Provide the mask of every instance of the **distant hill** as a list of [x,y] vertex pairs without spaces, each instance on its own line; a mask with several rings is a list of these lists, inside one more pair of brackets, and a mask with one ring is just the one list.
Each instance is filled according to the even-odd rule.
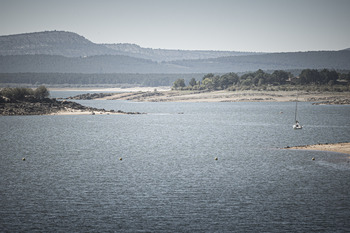
[[213,59],[203,59],[174,61],[158,63],[150,60],[119,55],[109,55],[72,58],[54,55],[28,55],[0,56],[0,73],[36,72],[59,73],[216,73],[237,72],[254,71],[259,69],[270,70],[303,69],[309,68],[314,69],[324,69],[322,68],[350,70],[350,51],[325,51],[323,52],[278,53],[258,55],[222,57]]
[[222,51],[202,51],[180,50],[171,50],[159,49],[143,48],[134,44],[96,44],[75,33],[62,31],[47,31],[45,32],[38,32],[4,36],[0,36],[0,55],[59,55],[67,57],[80,57],[102,55],[121,55],[153,60],[158,62],[167,61],[187,59],[199,59],[216,58],[224,56],[235,56],[255,54],[257,53],[244,52]]
[[161,49],[143,48],[138,45],[134,44],[129,44],[123,43],[125,44],[102,44],[108,48],[115,50],[118,54],[146,59],[148,59],[159,62],[165,61],[184,60],[205,59],[222,57],[231,56],[238,56],[255,55],[260,53],[247,52],[225,51],[196,50],[177,50]]
[[5,36],[0,36],[0,55],[36,55],[40,54],[49,55],[60,55],[68,57],[74,57],[113,54],[118,54],[102,45],[98,45],[75,33],[60,31],[47,31],[45,32],[39,32],[22,34]]
[[18,73],[22,72],[45,73],[141,73],[182,73],[186,74],[193,73],[221,73],[255,71],[259,69],[268,70],[305,69],[320,69],[324,68],[350,70],[350,50],[301,52],[287,53],[271,53],[267,54],[224,51],[206,51],[172,50],[143,48],[133,44],[96,44],[75,33],[60,31],[50,31],[6,36],[0,36],[0,73]]
[[333,69],[342,69],[346,70],[350,69],[350,50],[345,50],[341,51],[322,51],[300,52],[278,53],[233,57],[222,57],[213,59],[199,60],[192,60],[174,61],[168,63],[182,67],[187,67],[191,69],[191,72],[210,72],[211,69],[214,72],[230,72],[230,70],[236,72],[253,71],[258,69],[267,70],[280,70],[301,69],[305,69],[309,68],[314,69],[320,69],[324,68]]

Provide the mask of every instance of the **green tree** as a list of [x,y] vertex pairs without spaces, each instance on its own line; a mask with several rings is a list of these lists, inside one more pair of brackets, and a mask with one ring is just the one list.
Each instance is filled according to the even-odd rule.
[[19,88],[5,88],[1,91],[1,95],[8,98],[12,100],[23,100],[26,96],[33,95],[33,90],[29,88],[21,88],[17,87]]
[[202,81],[202,85],[207,89],[210,90],[214,89],[213,80],[210,78],[206,78]]
[[207,78],[211,79],[215,76],[214,75],[213,73],[208,73],[210,74],[206,74],[202,79],[203,81]]
[[50,94],[48,90],[45,86],[39,86],[39,87],[35,89],[34,93],[34,97],[37,99],[43,99],[49,97]]
[[291,75],[291,74],[292,73],[281,70],[275,70],[272,74],[272,76],[273,82],[277,83],[281,85],[286,84],[287,81]]
[[183,79],[178,79],[174,82],[173,87],[174,89],[183,88],[187,85],[185,85],[185,80]]
[[302,71],[300,75],[300,79],[301,77],[304,82],[305,80],[305,83],[300,83],[303,84],[316,84],[320,83],[321,77],[320,73],[315,69],[306,69]]
[[193,87],[193,85],[194,87],[197,83],[195,78],[192,78],[189,83],[189,85]]

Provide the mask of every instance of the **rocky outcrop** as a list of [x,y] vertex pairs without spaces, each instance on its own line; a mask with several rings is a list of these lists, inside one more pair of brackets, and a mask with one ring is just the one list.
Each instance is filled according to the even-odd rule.
[[66,98],[68,99],[81,100],[88,100],[102,98],[113,95],[113,93],[91,93],[93,94],[88,93],[86,94],[82,94],[71,97]]
[[47,98],[39,100],[32,98],[27,98],[23,100],[10,101],[10,100],[2,98],[0,102],[0,116],[25,115],[46,115],[56,113],[62,111],[75,110],[92,112],[105,112],[125,114],[142,114],[138,112],[124,112],[120,110],[116,111],[112,110],[108,111],[107,110],[84,106],[78,103],[70,101],[62,100],[64,101],[59,101],[55,99],[51,99]]
[[346,96],[342,97],[341,96],[339,97],[333,97],[315,98],[309,98],[308,101],[313,102],[314,102],[313,105],[349,105],[350,103],[350,99],[347,97]]
[[107,99],[112,100],[123,100],[138,101],[142,101],[146,98],[148,98],[158,96],[163,96],[165,95],[161,92],[156,91],[152,92],[148,91],[149,92],[138,91],[140,92],[120,93],[96,93],[90,94],[90,93],[78,95],[71,97],[66,98],[66,99],[83,100],[87,100],[98,99],[108,97]]

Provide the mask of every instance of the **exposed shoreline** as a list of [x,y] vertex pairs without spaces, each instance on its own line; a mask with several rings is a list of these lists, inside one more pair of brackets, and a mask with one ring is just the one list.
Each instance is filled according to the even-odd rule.
[[325,144],[307,145],[290,147],[286,147],[282,149],[308,150],[325,151],[335,152],[339,153],[350,154],[350,142],[347,142],[343,143]]
[[294,91],[230,91],[223,90],[219,91],[185,91],[167,90],[164,88],[159,90],[150,86],[149,91],[140,91],[140,89],[129,89],[129,91],[118,92],[118,93],[109,92],[110,89],[104,91],[103,95],[81,95],[72,97],[68,99],[85,99],[108,100],[125,100],[137,102],[289,102],[297,100],[301,102],[312,102],[315,104],[350,104],[350,92],[326,92],[322,93],[318,92]]
[[121,114],[143,114],[138,112],[126,112],[119,110],[107,110],[84,106],[78,103],[64,100],[60,101],[53,99],[46,98],[41,100],[37,100],[32,98],[28,98],[20,101],[8,101],[4,103],[0,103],[0,116],[7,116],[30,115],[107,115],[114,114],[112,115]]
[[71,109],[67,109],[65,110],[61,110],[57,112],[54,112],[47,115],[57,115],[61,116],[66,115],[115,115],[126,114],[128,113],[106,111],[96,111],[90,110],[92,111],[82,110]]

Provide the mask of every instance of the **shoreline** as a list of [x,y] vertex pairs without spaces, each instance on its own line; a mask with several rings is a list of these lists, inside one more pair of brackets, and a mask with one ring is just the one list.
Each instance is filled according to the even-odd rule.
[[325,151],[341,153],[350,155],[350,142],[346,142],[342,143],[334,143],[330,144],[326,143],[324,144],[306,145],[300,146],[288,147],[282,148],[285,149],[297,150],[320,151]]
[[127,114],[131,115],[138,114],[145,114],[138,112],[126,112],[119,110],[108,110],[85,106],[75,102],[63,100],[64,101],[59,101],[55,99],[51,99],[47,98],[38,100],[39,99],[27,98],[21,101],[15,100],[9,100],[4,103],[0,103],[0,116],[33,115],[108,115]]
[[322,93],[318,92],[292,91],[254,91],[250,90],[244,91],[229,91],[225,90],[213,91],[182,91],[162,89],[158,91],[158,89],[150,86],[149,91],[143,91],[139,89],[132,88],[129,92],[125,88],[123,92],[114,93],[106,90],[105,88],[103,91],[103,95],[80,95],[67,98],[70,99],[86,99],[86,96],[90,99],[101,100],[125,100],[137,102],[293,102],[297,100],[300,102],[312,102],[315,104],[350,104],[350,92],[326,92]]
[[92,87],[72,88],[66,87],[68,88],[62,87],[64,88],[52,87],[54,88],[49,88],[50,91],[65,91],[90,92],[122,92],[120,93],[127,92],[137,92],[141,91],[146,92],[154,91],[155,89],[162,92],[165,91],[170,91],[171,89],[171,87],[165,86],[161,86],[159,87],[128,87],[124,88],[118,87],[105,87],[107,88],[99,87]]
[[80,110],[72,109],[69,109],[65,110],[61,110],[57,112],[54,112],[46,115],[64,116],[73,115],[118,115],[127,114],[125,113],[118,112],[104,111],[92,111]]

